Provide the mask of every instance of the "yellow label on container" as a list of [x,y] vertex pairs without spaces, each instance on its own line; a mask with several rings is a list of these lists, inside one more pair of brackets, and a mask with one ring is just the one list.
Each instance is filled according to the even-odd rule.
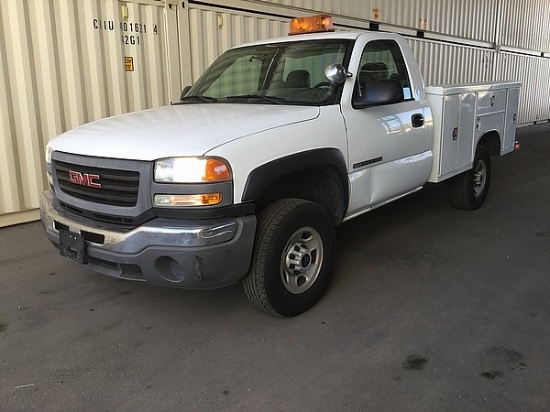
[[125,57],[125,71],[134,71],[133,57]]

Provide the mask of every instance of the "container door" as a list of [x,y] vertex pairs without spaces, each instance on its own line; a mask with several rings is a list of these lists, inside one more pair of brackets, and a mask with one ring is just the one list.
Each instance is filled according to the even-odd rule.
[[114,24],[119,26],[122,49],[125,79],[127,89],[129,110],[132,111],[164,105],[178,100],[181,89],[181,71],[179,55],[177,19],[177,6],[169,1],[149,4],[142,4],[138,1],[120,1],[119,5],[120,9],[120,21]]

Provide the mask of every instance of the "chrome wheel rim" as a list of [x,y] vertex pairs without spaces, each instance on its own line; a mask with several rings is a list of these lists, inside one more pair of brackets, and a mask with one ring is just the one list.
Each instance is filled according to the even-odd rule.
[[286,244],[281,259],[281,279],[283,284],[288,291],[293,294],[301,294],[308,290],[315,282],[321,270],[323,259],[324,251],[322,239],[319,233],[313,227],[302,227],[294,232]]
[[479,197],[483,192],[486,184],[487,174],[487,168],[485,162],[481,159],[479,159],[474,169],[473,178],[473,189],[475,197]]

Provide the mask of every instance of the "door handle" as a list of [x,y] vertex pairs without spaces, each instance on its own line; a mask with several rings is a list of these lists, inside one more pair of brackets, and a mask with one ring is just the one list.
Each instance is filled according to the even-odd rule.
[[424,117],[422,114],[418,113],[419,114],[413,114],[411,118],[412,124],[412,125],[414,128],[421,127],[424,125]]

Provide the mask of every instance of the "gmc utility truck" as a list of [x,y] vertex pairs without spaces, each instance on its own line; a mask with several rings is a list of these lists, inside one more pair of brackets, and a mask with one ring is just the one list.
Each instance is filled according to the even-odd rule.
[[419,190],[428,182],[438,183],[449,179],[451,204],[469,210],[480,208],[487,196],[491,175],[490,155],[502,155],[514,150],[520,83],[495,83],[425,87],[416,61],[405,39],[396,34],[377,32],[334,32],[328,16],[292,20],[292,32],[314,32],[246,44],[228,50],[212,64],[192,87],[183,89],[181,101],[169,106],[116,116],[84,125],[51,140],[46,148],[47,170],[50,186],[41,196],[41,218],[48,238],[64,256],[101,274],[164,286],[186,288],[217,288],[241,282],[250,301],[261,310],[280,316],[295,316],[315,305],[329,284],[334,253],[334,227],[383,205]]

